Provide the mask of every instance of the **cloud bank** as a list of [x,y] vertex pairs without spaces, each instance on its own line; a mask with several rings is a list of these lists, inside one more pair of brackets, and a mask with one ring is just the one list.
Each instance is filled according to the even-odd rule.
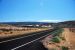
[[61,20],[40,20],[37,22],[61,22]]

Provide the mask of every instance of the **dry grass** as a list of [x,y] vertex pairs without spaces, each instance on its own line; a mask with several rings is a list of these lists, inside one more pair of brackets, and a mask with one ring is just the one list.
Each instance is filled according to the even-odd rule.
[[[75,32],[72,32],[72,30],[70,30],[67,28],[65,28],[65,38],[69,45],[68,45],[70,48],[70,50],[75,50]],[[73,29],[73,31],[74,31],[74,30]]]
[[[0,25],[0,29],[3,29],[1,28],[6,29],[10,31],[4,31],[0,30],[0,38],[3,38],[16,36],[25,34],[29,34],[33,32],[37,32],[47,30],[47,28],[43,29],[44,28],[27,28],[29,29],[25,28],[21,29],[9,30],[10,27],[6,26],[5,28],[5,26],[1,27]],[[11,26],[12,29],[14,26]],[[15,28],[16,28],[16,27],[15,26]]]
[[73,31],[68,28],[64,28],[64,32],[60,35],[60,37],[64,37],[66,39],[64,40],[61,39],[60,43],[54,43],[49,40],[52,39],[52,38],[48,36],[49,37],[46,37],[43,41],[43,45],[47,48],[49,49],[47,50],[57,49],[58,50],[62,50],[61,47],[62,46],[68,47],[69,49],[70,50],[75,50],[75,33],[73,28]]

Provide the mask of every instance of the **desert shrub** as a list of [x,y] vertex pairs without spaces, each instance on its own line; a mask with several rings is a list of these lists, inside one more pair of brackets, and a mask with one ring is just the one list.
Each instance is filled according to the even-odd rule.
[[63,40],[65,40],[65,38],[63,37],[59,37]]
[[63,31],[63,29],[61,28],[59,29],[55,32],[53,33],[55,33],[54,36],[59,36]]
[[58,50],[55,48],[51,48],[53,49],[49,49],[52,50]]
[[1,30],[4,32],[4,31],[8,32],[12,30],[13,29],[6,29],[2,28],[4,29],[0,29]]
[[62,50],[69,50],[69,48],[64,46],[62,46]]
[[10,32],[11,35],[13,32]]
[[51,41],[53,42],[58,43],[60,42],[60,41],[59,37],[54,37],[54,39],[53,37]]

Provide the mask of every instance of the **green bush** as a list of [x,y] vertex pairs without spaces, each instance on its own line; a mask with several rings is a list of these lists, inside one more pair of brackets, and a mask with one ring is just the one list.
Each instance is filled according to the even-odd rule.
[[57,43],[59,43],[60,42],[59,37],[54,37],[54,39],[53,37],[51,41]]
[[69,50],[69,48],[64,46],[62,46],[62,50]]
[[61,29],[59,29],[54,32],[54,36],[59,36],[63,31],[62,27]]
[[63,40],[65,40],[65,38],[63,37],[59,37]]

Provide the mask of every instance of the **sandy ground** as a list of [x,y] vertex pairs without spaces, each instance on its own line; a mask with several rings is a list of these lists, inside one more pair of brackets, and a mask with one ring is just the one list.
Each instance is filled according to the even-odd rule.
[[64,31],[60,36],[65,38],[65,40],[61,40],[60,43],[54,43],[49,40],[53,38],[52,37],[51,35],[47,37],[43,40],[42,39],[43,45],[47,48],[49,49],[47,50],[53,50],[53,48],[56,48],[58,50],[63,50],[59,47],[62,46],[64,46],[69,48],[69,50],[75,50],[75,32],[70,31],[69,28],[64,28]]
[[70,50],[75,50],[75,32],[71,32],[68,28],[65,28],[65,33],[64,31],[66,41],[67,41],[69,45],[68,45],[70,48]]
[[3,38],[16,36],[25,34],[29,34],[33,32],[37,32],[46,30],[48,29],[32,29],[34,30],[30,30],[22,31],[23,30],[19,31],[12,31],[4,32],[0,31],[0,38]]

